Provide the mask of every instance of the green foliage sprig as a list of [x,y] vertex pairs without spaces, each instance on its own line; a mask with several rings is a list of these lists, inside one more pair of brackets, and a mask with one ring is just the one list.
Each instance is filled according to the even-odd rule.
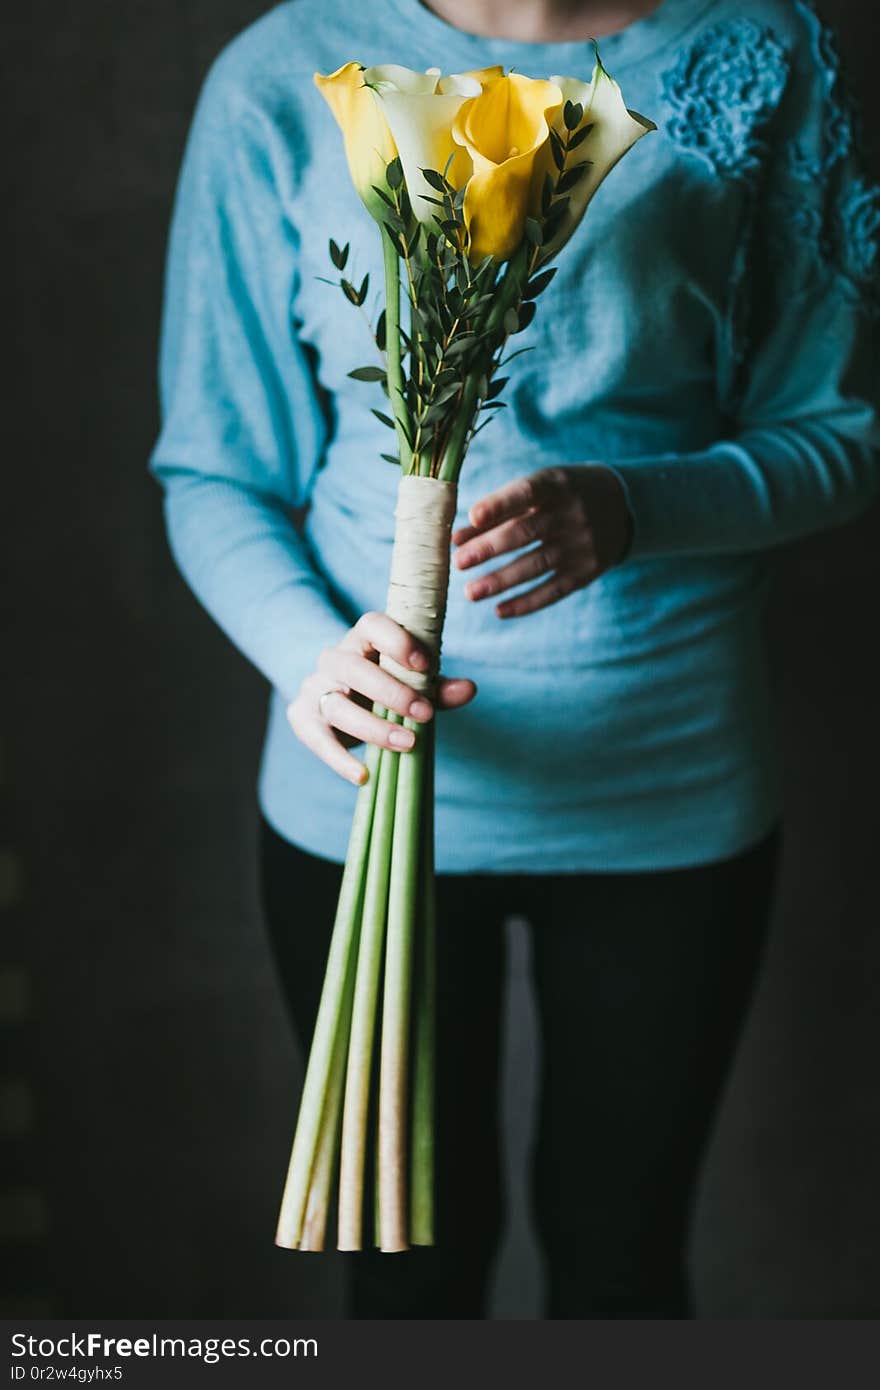
[[[571,191],[586,174],[591,161],[571,158],[593,127],[579,127],[584,112],[579,104],[567,102],[563,112],[564,136],[551,129],[552,170],[545,175],[538,214],[526,220],[524,242],[503,268],[489,256],[475,265],[469,258],[469,239],[463,210],[466,188],[455,189],[444,170],[421,170],[433,194],[421,195],[437,209],[430,223],[414,217],[399,158],[386,167],[386,188],[373,187],[387,209],[382,224],[385,247],[387,304],[371,331],[383,364],[357,367],[348,374],[352,379],[371,385],[380,384],[391,403],[390,413],[374,408],[373,415],[398,434],[398,454],[381,455],[407,472],[453,480],[471,441],[506,403],[498,398],[510,378],[496,376],[499,369],[530,348],[504,355],[508,339],[526,329],[536,314],[536,300],[552,282],[557,269],[545,265],[568,217]],[[335,282],[351,305],[363,310],[369,288],[369,274],[358,287],[344,275],[350,250],[330,239],[330,259],[340,278]],[[399,314],[399,285],[402,278],[407,309],[406,327]]]

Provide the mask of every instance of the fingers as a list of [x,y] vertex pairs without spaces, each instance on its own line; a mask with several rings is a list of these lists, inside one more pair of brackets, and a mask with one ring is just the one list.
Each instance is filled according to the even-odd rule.
[[401,665],[421,673],[430,670],[430,658],[419,643],[402,627],[387,615],[380,612],[368,612],[362,616],[342,641],[341,647],[357,652],[366,658],[372,653],[390,656]]
[[304,745],[334,771],[356,785],[362,784],[366,776],[365,765],[345,748],[337,735],[337,731],[358,742],[367,742],[399,751],[408,751],[414,746],[415,736],[411,730],[379,717],[357,703],[342,689],[328,690],[326,677],[318,671],[304,681],[297,699],[288,707],[287,715],[291,728]]
[[438,707],[444,710],[448,710],[460,708],[472,701],[477,692],[477,687],[473,681],[461,678],[448,678],[440,680],[437,692],[437,699]]
[[458,529],[452,532],[451,539],[452,544],[457,547],[462,545],[467,541],[480,534],[480,528],[473,526],[467,526]]
[[565,468],[546,468],[526,477],[516,479],[476,502],[470,512],[470,520],[474,528],[481,531],[516,516],[531,508],[543,508],[560,502],[570,494],[570,480]]
[[[430,669],[430,657],[418,641],[384,613],[368,613],[354,626],[339,645],[320,654],[317,670],[305,679],[295,700],[288,706],[287,715],[292,730],[304,744],[333,771],[358,786],[368,777],[364,764],[347,749],[346,743],[364,742],[402,752],[415,747],[416,733],[396,720],[374,713],[367,703],[421,724],[432,719],[435,710],[430,700],[381,668],[376,659],[379,654],[387,654],[400,664],[420,673]],[[471,701],[477,691],[473,682],[465,679],[444,679],[437,686],[437,707],[447,709],[459,708]]]
[[536,541],[548,538],[564,527],[570,521],[575,522],[573,506],[544,512],[534,511],[503,523],[470,539],[461,546],[455,557],[456,568],[466,569],[519,549]]
[[357,703],[340,691],[333,691],[320,696],[320,715],[325,723],[360,742],[366,742],[400,751],[408,751],[414,746],[415,736],[412,731],[380,717]]
[[557,574],[523,594],[502,602],[496,606],[496,613],[499,618],[510,618],[522,616],[539,610],[558,602],[585,584],[588,578],[571,571]]
[[469,582],[465,587],[465,594],[470,600],[480,601],[537,578],[557,569],[562,560],[562,547],[558,544],[549,543],[532,549],[515,560],[493,571]]
[[302,694],[288,707],[287,717],[293,731],[304,745],[333,771],[355,785],[360,785],[366,780],[367,772],[362,762],[343,747],[327,722],[308,709]]
[[[412,688],[385,671],[374,661],[343,645],[322,651],[318,664],[318,670],[326,679],[323,690],[328,691],[338,684],[346,693],[352,691],[403,716],[408,716],[420,722],[428,722],[433,714],[432,705],[426,697],[415,693]],[[392,627],[398,632],[403,632],[395,622]]]

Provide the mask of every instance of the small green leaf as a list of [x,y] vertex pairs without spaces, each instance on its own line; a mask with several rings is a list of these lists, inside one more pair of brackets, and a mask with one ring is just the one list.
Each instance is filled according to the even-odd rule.
[[387,415],[375,408],[371,408],[371,413],[382,423],[393,430],[396,428],[394,420]]
[[376,341],[380,351],[384,351],[386,347],[387,330],[386,325],[386,311],[383,309],[380,314],[376,326],[375,335]]
[[387,236],[397,255],[401,257],[402,253],[401,240],[399,232],[394,231],[387,221],[381,224],[383,233]]
[[524,354],[536,350],[532,344],[518,349],[499,360],[498,366],[501,367],[505,366],[511,362],[517,357]]
[[376,185],[371,185],[372,189],[390,209],[396,211],[394,202],[383,189]]
[[458,394],[460,387],[460,383],[456,380],[444,387],[436,393],[432,401],[432,407],[441,406]]
[[331,260],[335,268],[341,272],[344,270],[349,254],[349,244],[346,244],[342,250],[332,238],[329,240],[329,250]]
[[524,293],[524,299],[527,301],[536,299],[550,283],[556,273],[556,267],[553,267],[532,278],[527,287]]
[[557,183],[557,194],[565,194],[579,182],[591,166],[592,161],[583,161],[562,173]]
[[360,303],[357,290],[347,279],[343,278],[340,282],[342,290],[349,302],[357,307]]
[[562,141],[556,131],[551,127],[549,131],[551,149],[554,161],[558,170],[563,171],[565,163],[565,149]]
[[389,187],[393,190],[399,189],[403,183],[403,169],[399,157],[397,157],[389,163],[386,169],[386,177]]
[[495,379],[490,385],[488,391],[487,400],[490,401],[499,395],[509,380],[509,377]]
[[445,193],[449,190],[449,186],[445,178],[439,173],[432,169],[422,169],[421,171],[427,183],[438,192]]
[[452,340],[446,349],[445,354],[446,361],[459,357],[468,351],[474,344],[473,340],[475,336],[473,333],[460,333]]
[[588,123],[575,132],[570,138],[568,144],[569,153],[577,148],[589,135],[594,130],[594,123]]
[[543,241],[543,230],[540,222],[535,218],[531,217],[527,217],[525,223],[525,235],[530,244],[536,247],[542,246]]
[[391,464],[399,466],[400,462],[399,457],[390,454],[382,453],[380,457]]
[[536,313],[537,307],[535,303],[527,301],[522,304],[519,311],[519,324],[518,331],[522,331],[527,328],[534,318]]
[[544,223],[544,240],[546,244],[552,241],[559,229],[568,211],[569,198],[565,197],[554,204]]
[[374,383],[385,380],[386,374],[382,368],[377,366],[370,365],[354,369],[347,374],[352,379],[357,381]]
[[575,131],[580,124],[583,118],[583,106],[579,103],[574,103],[570,101],[566,101],[563,111],[563,120],[567,130],[571,132]]

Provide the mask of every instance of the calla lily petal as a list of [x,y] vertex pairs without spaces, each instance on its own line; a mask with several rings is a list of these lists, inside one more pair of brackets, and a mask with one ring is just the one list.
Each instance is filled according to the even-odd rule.
[[[569,212],[558,235],[551,244],[542,249],[541,263],[555,255],[573,233],[582,218],[591,199],[611,169],[642,136],[657,128],[654,123],[625,106],[620,87],[597,59],[591,82],[587,84],[577,79],[556,76],[552,80],[562,92],[564,101],[580,104],[585,112],[579,129],[592,124],[592,129],[571,157],[571,165],[589,159],[591,167],[571,191]],[[559,134],[565,134],[561,113],[555,124]]]
[[435,92],[440,75],[440,69],[434,68],[421,72],[395,64],[383,64],[364,68],[364,82],[379,95],[384,95],[385,89],[412,95],[429,95]]
[[382,220],[385,206],[373,190],[373,186],[386,187],[386,167],[396,156],[397,150],[390,128],[375,94],[364,82],[364,68],[359,64],[351,61],[327,77],[315,72],[313,81],[331,109],[343,134],[346,155],[353,185],[370,213],[377,220]]
[[490,82],[479,96],[463,104],[453,127],[453,139],[467,151],[473,163],[473,173],[467,185],[463,210],[470,237],[470,258],[477,262],[488,255],[499,261],[509,258],[523,239],[525,219],[537,209],[542,181],[551,161],[549,122],[555,119],[564,99],[556,83],[530,79],[516,73]]
[[474,79],[480,83],[481,88],[485,89],[504,77],[504,69],[502,65],[494,65],[489,67],[477,70],[470,71],[463,75]]
[[422,222],[431,223],[437,207],[426,199],[438,196],[425,179],[421,170],[432,169],[442,173],[453,156],[447,175],[454,187],[460,187],[470,176],[472,165],[452,139],[451,127],[463,102],[480,95],[482,89],[477,78],[465,75],[439,76],[437,68],[422,75],[389,65],[365,70],[364,78],[373,89],[395,140],[414,214]]

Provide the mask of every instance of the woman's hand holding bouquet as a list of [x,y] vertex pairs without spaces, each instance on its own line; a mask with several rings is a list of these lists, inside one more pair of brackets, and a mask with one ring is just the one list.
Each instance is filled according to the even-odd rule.
[[366,612],[338,645],[321,652],[315,672],[308,676],[288,710],[290,726],[303,743],[335,772],[359,786],[367,779],[364,763],[345,749],[357,743],[365,743],[400,751],[412,750],[417,735],[400,723],[370,712],[374,704],[423,726],[433,717],[435,707],[448,710],[466,705],[477,694],[474,682],[463,679],[441,679],[436,686],[433,703],[425,694],[415,694],[411,686],[382,669],[377,663],[384,656],[392,659],[398,666],[422,675],[430,669],[431,656],[407,631],[384,613]]

